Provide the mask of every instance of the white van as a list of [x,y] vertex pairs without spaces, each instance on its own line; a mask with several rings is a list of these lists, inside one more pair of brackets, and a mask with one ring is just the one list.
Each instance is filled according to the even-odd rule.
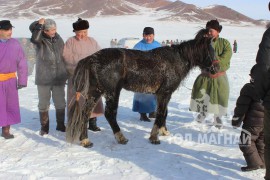
[[138,38],[129,37],[127,38],[123,38],[118,41],[117,46],[119,48],[133,49],[132,48],[141,40]]

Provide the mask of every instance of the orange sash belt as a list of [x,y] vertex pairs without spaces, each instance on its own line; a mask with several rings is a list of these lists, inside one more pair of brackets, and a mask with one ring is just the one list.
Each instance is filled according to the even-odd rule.
[[0,74],[0,81],[4,81],[8,80],[12,78],[16,78],[16,74],[17,73],[13,72],[12,73]]
[[212,78],[217,78],[226,74],[226,72],[219,72],[215,74],[212,74],[208,72],[202,72],[201,74],[204,76]]

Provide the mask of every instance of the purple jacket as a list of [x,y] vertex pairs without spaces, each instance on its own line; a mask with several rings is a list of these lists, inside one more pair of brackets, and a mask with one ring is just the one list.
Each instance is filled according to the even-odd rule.
[[25,55],[21,46],[19,42],[15,39],[12,38],[5,42],[0,43],[0,50],[1,48],[0,55],[0,74],[4,74],[13,72],[17,72],[18,80],[18,85],[22,85],[26,86],[27,84],[27,71],[28,73],[27,65],[27,61]]
[[18,41],[12,38],[4,42],[0,42],[0,74],[5,74],[15,72],[17,72],[17,78],[11,78],[4,81],[0,81],[0,120],[0,127],[3,127],[9,125],[17,124],[21,122],[20,113],[18,93],[17,86],[20,85],[27,86],[27,73],[28,75],[27,62],[23,50]]

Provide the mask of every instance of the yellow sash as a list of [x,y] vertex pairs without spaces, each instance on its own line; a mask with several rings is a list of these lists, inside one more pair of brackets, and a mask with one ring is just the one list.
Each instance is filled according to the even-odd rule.
[[16,73],[14,72],[10,73],[4,74],[0,74],[0,81],[4,81],[8,80],[12,78],[16,78]]

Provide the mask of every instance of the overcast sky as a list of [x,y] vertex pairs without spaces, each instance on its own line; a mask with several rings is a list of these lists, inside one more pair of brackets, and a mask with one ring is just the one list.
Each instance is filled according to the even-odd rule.
[[216,4],[220,5],[224,5],[241,13],[245,15],[254,19],[265,19],[270,20],[270,13],[268,10],[268,6],[269,0],[179,0],[185,3],[192,4],[193,4],[199,7],[207,7],[207,6]]

